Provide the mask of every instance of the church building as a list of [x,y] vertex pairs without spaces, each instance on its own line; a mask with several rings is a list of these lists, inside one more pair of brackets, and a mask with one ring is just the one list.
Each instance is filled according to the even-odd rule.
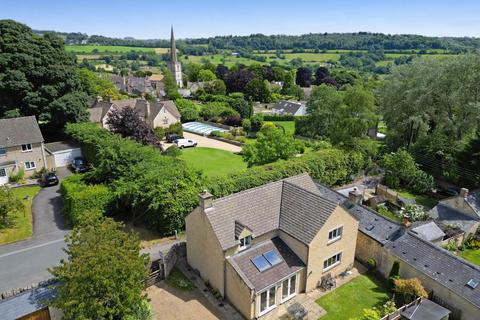
[[179,88],[183,87],[183,83],[182,74],[181,64],[178,62],[176,48],[175,40],[174,36],[173,27],[172,25],[171,32],[171,40],[170,59],[169,68],[173,75],[177,85]]

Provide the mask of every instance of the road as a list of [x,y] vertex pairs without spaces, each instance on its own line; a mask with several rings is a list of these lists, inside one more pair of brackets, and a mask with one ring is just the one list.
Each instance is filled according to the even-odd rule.
[[[61,199],[59,191],[59,186],[53,186],[42,189],[33,200],[32,208],[33,220],[33,235],[30,239],[6,245],[0,246],[0,293],[14,289],[18,289],[49,278],[48,268],[58,264],[60,260],[66,258],[66,254],[61,250],[65,246],[64,237],[69,231],[61,214]],[[61,179],[69,174],[66,169],[60,169],[57,173]]]
[[[242,148],[238,146],[228,143],[203,136],[184,131],[183,135],[185,139],[190,139],[194,140],[198,143],[198,147],[205,147],[219,149],[232,152],[240,152]],[[172,144],[165,144],[165,147],[167,148]]]

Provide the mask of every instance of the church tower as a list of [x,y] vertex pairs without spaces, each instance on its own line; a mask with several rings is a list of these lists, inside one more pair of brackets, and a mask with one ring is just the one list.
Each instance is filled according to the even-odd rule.
[[176,47],[174,35],[173,27],[172,25],[171,32],[171,42],[170,55],[170,59],[169,68],[173,75],[175,80],[178,87],[183,87],[182,72],[181,65],[178,61],[177,56]]

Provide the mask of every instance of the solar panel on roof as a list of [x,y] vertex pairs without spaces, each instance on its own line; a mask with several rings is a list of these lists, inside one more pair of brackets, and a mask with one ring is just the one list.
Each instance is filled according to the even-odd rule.
[[263,255],[269,263],[273,266],[282,262],[282,260],[277,254],[275,251],[271,250],[263,254]]
[[467,283],[467,287],[468,286],[473,289],[474,289],[478,286],[479,282],[479,281],[474,279],[470,279]]
[[270,268],[271,266],[271,264],[266,260],[264,256],[260,255],[261,256],[257,256],[251,259],[252,262],[260,272],[262,272]]

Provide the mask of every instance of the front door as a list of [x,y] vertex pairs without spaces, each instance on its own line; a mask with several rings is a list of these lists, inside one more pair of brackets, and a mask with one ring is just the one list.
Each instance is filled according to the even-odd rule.
[[8,177],[6,168],[0,168],[0,185],[2,185],[8,183]]

